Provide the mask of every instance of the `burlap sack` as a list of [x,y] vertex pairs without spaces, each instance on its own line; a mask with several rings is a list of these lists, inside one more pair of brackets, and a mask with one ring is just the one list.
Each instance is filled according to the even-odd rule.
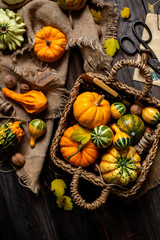
[[[54,124],[54,118],[59,117],[63,106],[65,103],[65,95],[66,91],[64,88],[67,72],[70,47],[79,46],[81,50],[84,61],[84,67],[85,71],[98,71],[108,72],[110,69],[111,58],[107,57],[99,40],[96,26],[88,6],[78,12],[72,14],[74,22],[74,30],[72,30],[70,24],[67,12],[61,10],[57,4],[57,2],[46,0],[35,0],[28,3],[20,9],[18,10],[18,14],[21,16],[27,27],[26,40],[21,49],[19,49],[11,55],[9,51],[0,52],[0,65],[2,68],[2,73],[0,76],[0,85],[4,86],[3,78],[9,74],[14,75],[17,80],[17,87],[16,92],[19,92],[19,85],[23,82],[29,83],[32,89],[42,90],[47,97],[49,104],[48,109],[37,116],[31,116],[27,114],[21,105],[12,101],[13,104],[16,111],[15,117],[23,122],[25,130],[25,135],[20,143],[15,150],[22,153],[25,158],[25,166],[16,172],[20,178],[34,193],[38,193],[40,188],[39,178],[43,165],[50,140]],[[34,54],[33,49],[35,32],[48,25],[59,28],[67,37],[68,44],[65,55],[58,62],[51,64],[45,64],[38,60]],[[102,30],[102,43],[105,39],[113,37],[116,33],[118,16],[113,3],[108,3],[101,1],[94,1],[102,10],[103,19],[100,23]],[[32,149],[29,144],[29,140],[28,123],[34,118],[40,118],[46,121],[47,127],[47,131],[45,135],[37,140],[36,146]],[[52,72],[53,80],[43,88],[37,86],[35,81],[38,75],[46,69],[48,69]]]

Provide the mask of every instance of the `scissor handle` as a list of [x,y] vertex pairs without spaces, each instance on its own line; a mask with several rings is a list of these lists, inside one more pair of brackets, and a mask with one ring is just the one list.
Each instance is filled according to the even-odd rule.
[[[134,55],[137,53],[140,53],[140,49],[139,48],[135,43],[129,36],[125,35],[126,36],[122,36],[119,41],[120,46],[123,50],[123,51],[129,55],[133,56]],[[124,42],[127,41],[131,43],[133,45],[134,49],[133,51],[129,51],[124,45]]]
[[[139,20],[138,20],[134,22],[132,26],[132,30],[134,34],[139,41],[140,42],[146,47],[144,48],[148,48],[147,42],[148,43],[150,42],[152,38],[152,34],[150,29],[146,24]],[[138,25],[142,25],[147,31],[149,35],[148,39],[147,40],[143,40],[141,36],[137,33],[136,29],[136,25],[137,27]]]

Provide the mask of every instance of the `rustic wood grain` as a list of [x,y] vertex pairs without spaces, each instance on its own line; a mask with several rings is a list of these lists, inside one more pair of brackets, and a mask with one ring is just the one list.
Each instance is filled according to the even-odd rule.
[[[54,194],[44,185],[44,179],[49,184],[54,178],[54,173],[47,167],[49,166],[63,178],[67,181],[68,187],[71,180],[71,176],[56,168],[50,160],[48,153],[41,176],[42,190],[40,194],[36,196],[28,189],[19,184],[17,176],[14,172],[6,174],[0,173],[0,240],[7,240],[13,239],[20,240],[83,240],[88,240],[92,239],[97,240],[160,240],[160,186],[151,190],[139,199],[130,202],[122,200],[112,195],[109,196],[107,203],[100,208],[92,212],[81,209],[74,205],[73,211],[68,212],[58,208],[56,204],[56,200]],[[132,34],[131,27],[132,21],[138,19],[145,20],[146,14],[141,0],[115,0],[120,11],[123,7],[128,6],[131,10],[131,18],[125,21],[121,18],[119,19],[118,38],[124,34]],[[83,61],[78,48],[74,48],[71,50],[69,67],[66,86],[70,90],[76,79],[83,71]],[[80,184],[80,193],[89,201],[93,201],[100,193],[100,189],[82,180]],[[133,69],[124,68],[119,72],[117,78],[125,83],[138,89],[142,88],[143,84],[132,80],[133,74]],[[114,58],[114,63],[118,60],[129,57],[120,49]],[[160,91],[159,87],[152,87],[152,94],[159,98]],[[55,131],[58,125],[58,118],[55,123]],[[5,169],[9,169],[9,166],[5,165]],[[67,193],[69,194],[69,189]]]

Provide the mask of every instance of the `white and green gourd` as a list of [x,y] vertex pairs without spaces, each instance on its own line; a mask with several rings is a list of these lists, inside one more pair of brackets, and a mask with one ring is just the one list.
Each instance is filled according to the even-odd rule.
[[31,136],[30,139],[30,145],[32,148],[36,146],[35,145],[36,139],[43,135],[46,131],[47,127],[44,121],[40,119],[33,119],[29,124],[29,131]]
[[26,28],[26,24],[23,22],[21,17],[16,13],[7,9],[6,10],[0,9],[0,50],[4,50],[8,47],[10,51],[16,50],[18,45],[18,47],[21,47],[21,44],[24,40],[23,35],[26,31],[25,26]]
[[2,1],[8,4],[8,5],[12,5],[24,2],[24,0],[4,0]]
[[113,132],[109,127],[104,125],[100,125],[100,126],[95,127],[92,132],[91,135],[91,139],[94,145],[98,147],[99,148],[105,148],[109,146],[110,145],[111,145],[113,138]]

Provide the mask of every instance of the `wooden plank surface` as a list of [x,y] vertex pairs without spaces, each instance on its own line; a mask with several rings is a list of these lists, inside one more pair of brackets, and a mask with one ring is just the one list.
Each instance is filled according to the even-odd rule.
[[[88,240],[92,239],[99,240],[156,240],[160,239],[160,186],[150,191],[139,199],[130,202],[122,200],[110,194],[106,204],[94,211],[88,211],[81,209],[74,205],[73,211],[69,212],[62,210],[57,207],[54,195],[45,187],[44,180],[48,183],[54,179],[54,175],[47,166],[51,166],[54,171],[59,173],[61,177],[66,180],[68,187],[71,180],[71,176],[56,168],[50,160],[48,153],[41,176],[42,190],[40,194],[36,196],[28,189],[19,184],[17,176],[14,172],[6,174],[0,173],[0,240],[7,240],[13,239],[20,240],[40,240],[44,239],[49,240]],[[125,21],[119,18],[118,38],[124,34],[132,34],[131,29],[132,20],[140,19],[144,22],[146,14],[141,0],[115,0],[119,10],[128,5],[131,10],[131,16],[129,20]],[[71,49],[71,51],[68,75],[67,80],[67,88],[71,89],[76,79],[83,71],[83,61],[78,48]],[[100,195],[100,189],[89,183],[82,181],[80,187],[83,196],[88,200],[92,200]],[[142,83],[132,81],[133,69],[126,68],[118,73],[118,79],[140,90],[143,85]],[[114,62],[121,59],[128,58],[120,49],[114,59]],[[152,87],[152,94],[159,98],[160,91],[159,87]],[[59,119],[55,123],[55,130],[57,129]],[[5,168],[7,169],[10,167],[6,165]]]

